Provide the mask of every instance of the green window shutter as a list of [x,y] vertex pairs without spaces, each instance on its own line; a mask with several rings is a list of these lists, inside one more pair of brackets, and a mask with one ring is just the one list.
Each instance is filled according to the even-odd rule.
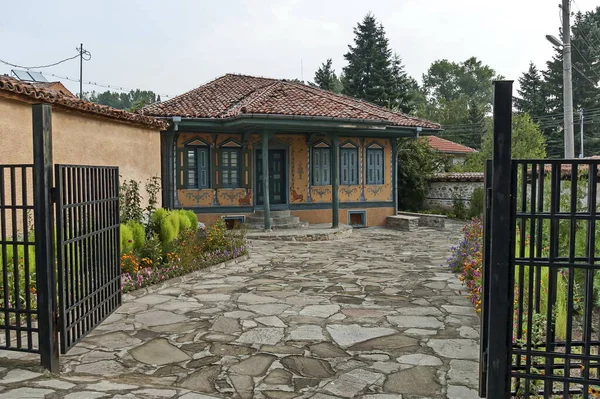
[[176,155],[177,158],[176,163],[176,188],[181,189],[186,188],[186,185],[188,177],[186,165],[187,165],[187,148],[177,148]]
[[349,159],[349,179],[350,183],[348,184],[358,184],[358,164],[357,160],[358,156],[358,151],[356,150],[350,150]]
[[376,152],[375,163],[375,174],[377,184],[382,184],[384,183],[383,172],[383,154],[384,156],[383,150],[380,150]]
[[328,147],[327,149],[323,149],[321,154],[322,172],[322,184],[325,185],[329,185],[331,184],[330,173],[330,150]]
[[197,153],[198,171],[198,188],[209,188],[209,153],[208,148],[199,148]]
[[319,185],[323,184],[322,181],[321,159],[321,151],[318,149],[314,149],[313,152],[313,184],[315,185]]

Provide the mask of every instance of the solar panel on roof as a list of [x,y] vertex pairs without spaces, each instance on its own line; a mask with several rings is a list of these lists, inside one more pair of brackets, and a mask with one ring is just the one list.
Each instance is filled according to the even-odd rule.
[[34,80],[29,74],[27,71],[19,70],[12,70],[12,71],[16,77],[20,80],[25,81],[30,81]]
[[39,82],[48,82],[48,80],[39,72],[29,71],[29,75],[33,78],[34,81]]

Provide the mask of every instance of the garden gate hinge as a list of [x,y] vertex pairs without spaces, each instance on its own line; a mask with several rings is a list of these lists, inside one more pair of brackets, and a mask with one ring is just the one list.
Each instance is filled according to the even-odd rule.
[[488,188],[487,190],[486,197],[486,209],[491,209],[491,202],[492,192],[492,188]]
[[56,194],[57,190],[56,187],[54,187],[50,189],[50,196],[51,202],[56,203]]
[[482,372],[486,374],[487,374],[488,368],[488,350],[486,349],[483,353],[483,368]]

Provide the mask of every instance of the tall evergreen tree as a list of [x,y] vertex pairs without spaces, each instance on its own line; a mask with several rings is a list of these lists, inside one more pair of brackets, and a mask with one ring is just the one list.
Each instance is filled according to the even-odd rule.
[[354,29],[354,46],[349,45],[349,51],[343,56],[349,63],[343,70],[344,74],[343,89],[344,94],[369,101],[382,106],[389,106],[394,90],[394,80],[392,74],[392,53],[382,25],[378,24],[373,14],[369,13],[364,18],[361,24],[360,21]]
[[340,82],[334,71],[332,67],[332,60],[330,57],[326,62],[322,64],[320,68],[316,71],[314,79],[314,85],[322,89],[330,91],[340,93]]
[[405,113],[413,112],[415,105],[412,97],[416,94],[411,90],[413,83],[405,71],[404,67],[398,54],[394,54],[391,63],[391,73],[392,83],[389,89],[389,102],[388,107],[395,110],[398,110]]
[[515,106],[518,111],[528,113],[533,117],[544,115],[547,111],[545,88],[542,76],[534,64],[530,62],[528,71],[524,73],[519,79],[519,86],[518,93],[521,98],[515,98]]
[[[572,74],[573,92],[573,104],[575,113],[578,109],[591,110],[600,108],[600,90],[597,85],[600,80],[600,53],[598,49],[600,34],[600,6],[594,10],[584,13],[579,12],[575,16],[572,27],[571,38],[573,70]],[[563,66],[562,49],[557,49],[551,60],[546,63],[547,69],[542,72],[544,79],[544,87],[548,114],[554,116],[548,117],[540,123],[547,138],[548,152],[549,157],[564,157],[564,148],[563,127],[564,121],[563,114]],[[585,155],[600,155],[600,119],[586,119],[584,126],[584,139]],[[579,147],[579,135],[575,134],[575,146]],[[575,115],[575,131],[579,129],[578,119]]]

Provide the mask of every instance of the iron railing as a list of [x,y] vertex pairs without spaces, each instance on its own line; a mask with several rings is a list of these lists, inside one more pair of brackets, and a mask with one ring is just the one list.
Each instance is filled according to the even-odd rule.
[[121,305],[119,210],[119,173],[117,167],[55,165],[56,188],[55,192],[56,202],[58,279],[59,285],[59,325],[61,341],[61,352],[65,353]]
[[0,277],[0,349],[39,353],[37,334],[38,330],[37,291],[35,265],[35,242],[33,228],[33,165],[0,165],[0,262],[2,269]]

